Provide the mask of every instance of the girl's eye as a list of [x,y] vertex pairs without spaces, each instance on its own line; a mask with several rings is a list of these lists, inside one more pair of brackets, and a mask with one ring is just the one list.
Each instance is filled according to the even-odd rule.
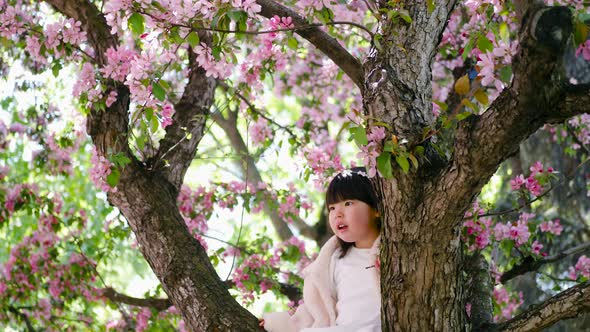
[[353,202],[351,201],[346,201],[345,204],[345,206],[349,206],[353,204]]
[[334,209],[334,207],[333,206],[329,206],[328,209],[329,211],[333,211]]

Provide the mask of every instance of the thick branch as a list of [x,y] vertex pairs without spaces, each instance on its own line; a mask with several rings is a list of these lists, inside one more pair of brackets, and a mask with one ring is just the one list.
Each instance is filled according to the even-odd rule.
[[117,302],[140,307],[146,307],[153,308],[159,311],[167,310],[172,304],[169,299],[161,298],[136,298],[125,295],[117,292],[111,287],[102,289],[102,294],[107,298],[113,302]]
[[[207,77],[205,70],[197,65],[195,53],[189,48],[189,65],[190,71],[188,77],[189,81],[180,100],[174,105],[175,111],[172,124],[166,128],[166,134],[160,143],[155,168],[165,167],[164,174],[178,191],[183,181],[186,171],[195,155],[198,145],[204,134],[205,123],[211,106],[214,100],[215,89],[217,85],[215,78]],[[207,36],[201,35],[201,40],[208,42]]]
[[567,84],[564,83],[563,59],[571,33],[573,24],[570,10],[566,7],[535,8],[526,15],[520,38],[520,50],[513,60],[514,79],[512,85],[504,90],[487,111],[479,116],[473,116],[461,122],[457,131],[452,161],[444,174],[437,189],[442,192],[451,185],[460,184],[461,190],[454,190],[451,197],[445,197],[450,205],[446,211],[462,211],[494,173],[499,165],[517,151],[520,143],[546,123],[562,122],[575,113],[565,110],[560,106],[565,102]]
[[[407,140],[410,147],[423,140],[423,128],[433,128],[434,119],[432,112],[432,74],[431,65],[437,50],[437,46],[457,0],[446,0],[444,1],[435,1],[435,7],[432,13],[428,11],[427,1],[404,1],[404,9],[408,10],[412,20],[411,24],[399,22],[394,23],[384,14],[380,22],[383,33],[382,47],[371,49],[364,64],[365,72],[365,88],[363,92],[365,113],[391,125],[391,131],[401,140]],[[385,1],[380,3],[384,10],[390,10],[389,5]]]
[[[139,307],[146,307],[155,309],[159,311],[163,311],[166,310],[173,305],[169,299],[165,298],[137,298],[125,295],[117,292],[111,287],[102,289],[102,294],[108,299],[113,302],[122,303]],[[296,302],[300,300],[302,296],[301,291],[299,288],[290,284],[280,283],[280,292],[291,300]],[[225,282],[227,288],[234,287],[234,283],[230,280]]]
[[564,251],[555,255],[546,257],[535,261],[532,257],[528,257],[519,264],[515,266],[510,270],[502,274],[500,281],[504,283],[518,276],[528,272],[537,270],[542,266],[546,264],[555,262],[564,258],[570,255],[574,255],[590,248],[590,241]]
[[[362,92],[364,85],[363,86],[364,75],[361,63],[344,48],[338,42],[338,41],[321,30],[317,27],[297,30],[297,32],[300,36],[307,40],[327,56],[347,74],[350,78],[359,88]],[[309,24],[304,18],[291,9],[286,7],[271,0],[257,0],[257,2],[262,8],[261,15],[269,19],[276,15],[280,17],[291,17],[295,26],[304,25]]]
[[561,320],[577,317],[579,314],[590,311],[590,281],[586,281],[558,294],[538,305],[506,322],[494,326],[490,331],[509,331],[514,332],[539,331],[552,325]]

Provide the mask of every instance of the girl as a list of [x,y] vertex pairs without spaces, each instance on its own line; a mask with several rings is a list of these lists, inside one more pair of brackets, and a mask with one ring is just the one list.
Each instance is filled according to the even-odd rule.
[[378,201],[364,168],[359,167],[344,171],[336,176],[329,185],[326,195],[326,204],[328,208],[330,226],[335,235],[321,249],[317,259],[303,271],[304,285],[303,294],[304,304],[300,305],[293,317],[285,312],[280,312],[264,314],[260,324],[268,332],[376,332],[381,331],[380,314],[381,298],[380,294],[379,253],[379,237],[381,225],[378,210]]

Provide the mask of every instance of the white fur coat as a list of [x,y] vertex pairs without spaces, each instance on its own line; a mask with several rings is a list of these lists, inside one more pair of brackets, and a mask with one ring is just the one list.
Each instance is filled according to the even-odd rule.
[[[336,300],[333,295],[333,277],[331,273],[333,270],[331,259],[334,253],[339,247],[337,236],[332,236],[324,245],[321,249],[317,259],[308,266],[302,273],[304,280],[303,294],[304,304],[300,305],[294,315],[290,316],[287,312],[278,312],[268,313],[263,315],[265,330],[271,332],[298,332],[302,329],[307,328],[326,327],[335,326],[336,314]],[[380,236],[375,241],[371,249],[371,253],[377,261],[379,254]],[[375,268],[375,282],[379,288],[380,282],[379,269]]]

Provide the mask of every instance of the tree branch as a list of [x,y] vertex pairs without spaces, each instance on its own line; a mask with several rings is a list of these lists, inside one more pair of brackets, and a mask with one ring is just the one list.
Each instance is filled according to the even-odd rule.
[[31,332],[35,332],[36,331],[33,326],[28,316],[24,313],[20,312],[18,308],[11,306],[10,307],[9,305],[8,310],[18,317],[20,317],[24,321],[27,328],[27,331]]
[[[198,66],[195,53],[189,47],[189,66],[188,83],[181,98],[174,106],[175,112],[173,116],[173,123],[166,128],[166,135],[160,142],[160,146],[157,153],[154,168],[159,169],[163,168],[165,176],[179,192],[185,173],[196,153],[197,147],[204,134],[206,121],[210,108],[213,103],[216,86],[216,80],[211,77],[207,77],[204,69]],[[209,43],[209,37],[201,34],[200,38],[204,43]]]
[[[155,309],[159,311],[164,311],[173,305],[169,299],[165,298],[137,298],[125,295],[117,292],[112,288],[109,287],[102,289],[103,296],[113,302],[121,303],[139,307],[146,307]],[[284,283],[280,283],[280,292],[291,300],[296,302],[300,300],[302,296],[301,290],[297,287],[293,285]],[[228,289],[235,286],[232,280],[227,280],[225,284]],[[22,313],[18,312],[22,317]]]
[[560,253],[537,260],[535,260],[530,256],[526,258],[519,264],[515,266],[510,270],[504,273],[500,278],[500,282],[503,283],[525,273],[538,270],[542,266],[546,264],[555,262],[564,258],[568,256],[577,254],[586,250],[590,247],[590,241],[564,251]]
[[586,281],[556,295],[540,304],[531,307],[531,309],[517,316],[506,322],[494,325],[489,331],[507,331],[516,332],[539,331],[552,325],[561,320],[576,317],[582,313],[590,311],[590,281]]
[[[233,148],[242,158],[235,160],[245,176],[249,180],[247,181],[255,184],[263,182],[260,174],[254,160],[250,154],[246,145],[242,137],[237,128],[237,116],[235,112],[230,111],[230,114],[226,120],[219,112],[211,115],[212,119],[224,130]],[[287,240],[293,236],[293,234],[286,223],[278,214],[276,210],[271,208],[267,203],[263,206],[265,212],[270,218],[274,228],[282,241]]]
[[[338,41],[321,30],[317,27],[312,27],[308,29],[297,30],[297,34],[307,40],[327,56],[347,74],[350,78],[359,88],[361,92],[364,90],[364,73],[361,63],[344,48],[338,42]],[[257,2],[262,8],[261,15],[269,19],[276,15],[280,17],[292,17],[294,26],[301,26],[309,24],[304,18],[291,9],[286,7],[271,0],[257,0]]]
[[134,306],[143,307],[147,307],[155,309],[159,311],[163,311],[169,308],[172,304],[169,299],[161,298],[137,298],[128,296],[117,292],[112,288],[108,287],[102,289],[102,295],[108,299],[113,302],[122,303]]
[[571,110],[564,110],[561,106],[565,100],[566,94],[562,62],[572,30],[573,24],[570,10],[566,7],[544,7],[534,9],[525,16],[520,38],[520,50],[513,60],[514,79],[511,86],[505,89],[484,114],[470,117],[460,123],[457,131],[451,163],[443,174],[437,188],[441,192],[447,192],[446,188],[454,183],[461,183],[463,190],[455,190],[452,198],[447,200],[451,205],[446,210],[463,212],[461,208],[453,210],[454,206],[460,207],[466,206],[466,200],[471,201],[493,174],[502,162],[518,151],[519,144],[546,123],[562,122],[576,113]]

